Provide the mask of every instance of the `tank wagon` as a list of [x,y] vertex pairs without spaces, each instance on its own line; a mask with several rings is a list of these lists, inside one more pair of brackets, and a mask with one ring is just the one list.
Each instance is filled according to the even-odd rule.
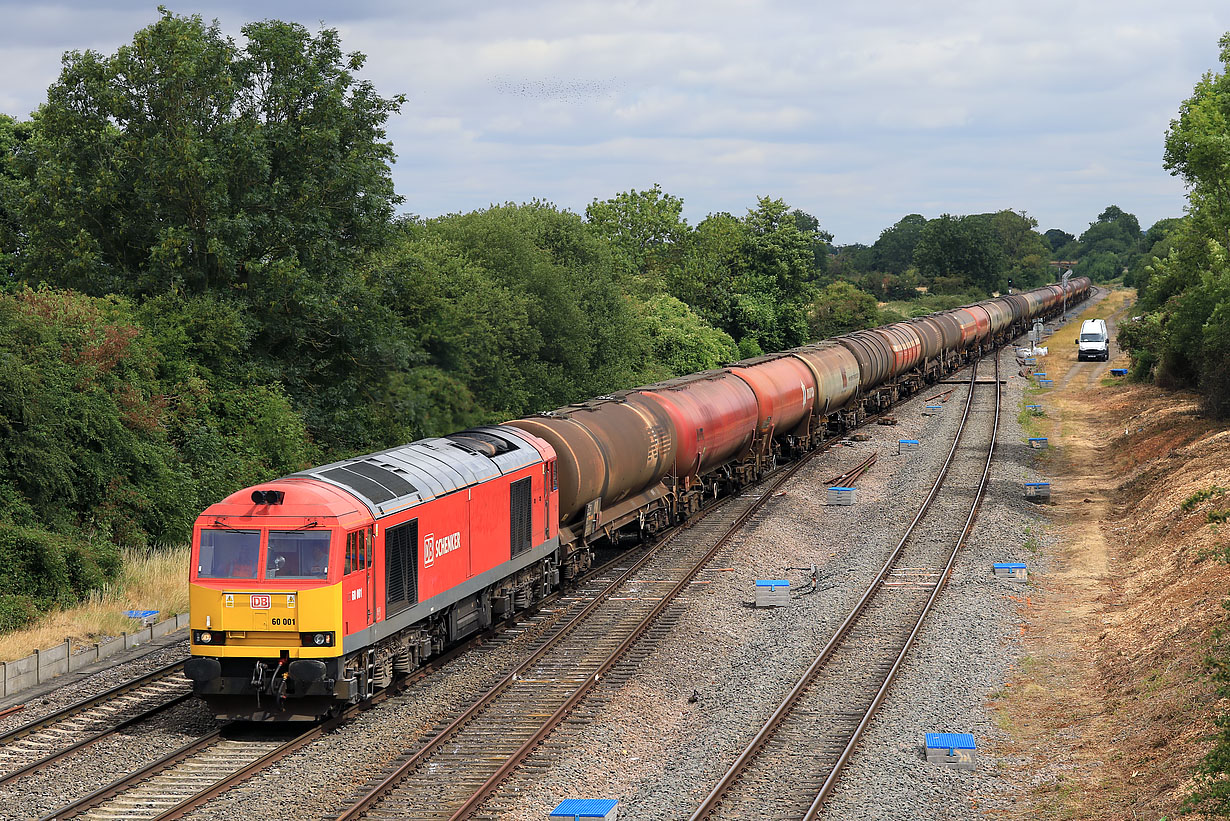
[[[1053,285],[739,362],[722,368],[617,393],[498,425],[472,429],[318,467],[236,492],[203,512],[194,526],[190,582],[191,655],[184,672],[219,717],[265,720],[314,719],[364,699],[451,644],[523,609],[591,566],[594,546],[643,539],[700,511],[708,501],[757,481],[781,459],[794,457],[1027,329],[1033,320],[1058,313],[1066,294],[1060,285]],[[1067,284],[1066,301],[1072,305],[1088,296],[1090,281],[1081,277]]]

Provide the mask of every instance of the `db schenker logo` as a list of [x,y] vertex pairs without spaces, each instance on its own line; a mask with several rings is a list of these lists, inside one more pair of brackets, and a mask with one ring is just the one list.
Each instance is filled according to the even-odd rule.
[[424,538],[423,546],[424,566],[431,567],[434,563],[435,559],[461,548],[460,532],[455,532],[447,536],[437,538],[432,534],[427,534]]

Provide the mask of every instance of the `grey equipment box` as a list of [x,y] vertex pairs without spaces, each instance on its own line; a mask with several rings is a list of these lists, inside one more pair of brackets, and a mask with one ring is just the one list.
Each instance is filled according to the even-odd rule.
[[1026,563],[1014,562],[1001,562],[993,564],[993,573],[995,578],[1012,581],[1023,582],[1028,581],[1027,568]]
[[788,580],[770,580],[756,580],[756,597],[755,601],[756,607],[775,607],[788,606],[790,599],[790,584]]
[[856,490],[854,487],[832,486],[827,489],[826,505],[851,505],[855,503],[856,499]]
[[941,764],[952,768],[970,770],[975,769],[976,760],[976,744],[972,734],[964,733],[929,733],[925,734],[926,757],[928,762]]

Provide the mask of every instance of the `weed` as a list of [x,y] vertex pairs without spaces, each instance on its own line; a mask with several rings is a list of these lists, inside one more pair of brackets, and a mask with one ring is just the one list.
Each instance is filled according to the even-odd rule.
[[1209,488],[1195,492],[1182,502],[1180,506],[1182,511],[1186,513],[1191,511],[1202,502],[1211,498],[1224,496],[1227,489],[1217,485],[1214,485]]
[[1224,523],[1230,520],[1230,509],[1224,509],[1220,510],[1211,510],[1206,515],[1206,522],[1211,524]]
[[1040,545],[1036,539],[1031,537],[1024,542],[1023,547],[1032,554],[1036,554],[1040,550]]

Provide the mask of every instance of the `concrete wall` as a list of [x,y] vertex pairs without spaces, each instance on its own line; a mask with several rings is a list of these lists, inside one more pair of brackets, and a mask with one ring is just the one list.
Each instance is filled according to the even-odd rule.
[[133,633],[125,633],[76,653],[71,652],[70,641],[42,651],[36,650],[32,655],[10,662],[0,662],[0,698],[11,695],[58,676],[75,671],[127,649],[133,648],[187,626],[189,617],[186,612],[155,624]]

